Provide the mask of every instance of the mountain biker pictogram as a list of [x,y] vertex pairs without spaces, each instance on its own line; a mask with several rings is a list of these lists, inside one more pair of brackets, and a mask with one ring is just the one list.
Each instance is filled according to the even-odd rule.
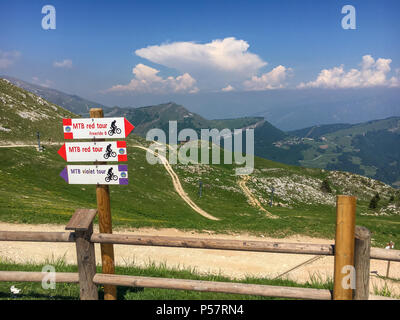
[[113,120],[111,123],[111,127],[109,131],[108,130],[108,135],[111,136],[115,134],[116,132],[116,134],[120,134],[121,133],[121,129],[116,126],[116,120]]
[[114,180],[116,181],[118,178],[118,176],[113,173],[113,169],[111,166],[108,170],[107,175],[105,178],[106,183],[107,182],[111,182],[109,181]]
[[111,144],[108,144],[106,148],[106,153],[102,156],[106,159],[108,159],[110,157],[115,158],[117,156],[116,152],[112,151],[111,146]]

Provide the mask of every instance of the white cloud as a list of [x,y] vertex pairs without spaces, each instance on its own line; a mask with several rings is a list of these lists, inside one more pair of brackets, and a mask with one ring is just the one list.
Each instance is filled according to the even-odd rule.
[[15,61],[19,58],[21,54],[17,51],[4,51],[0,50],[0,68],[7,68],[12,65],[13,65]]
[[213,91],[226,86],[226,82],[240,90],[244,81],[258,74],[261,68],[265,67],[268,63],[264,61],[256,54],[249,52],[249,45],[246,41],[237,39],[233,37],[228,37],[223,39],[216,39],[204,44],[192,42],[177,42],[150,46],[134,51],[137,55],[150,61],[182,72],[186,72],[193,76],[197,81],[200,88],[204,90],[209,90]]
[[61,68],[72,68],[72,60],[68,59],[65,59],[61,61],[55,61],[53,64],[54,67]]
[[243,40],[238,40],[233,37],[214,40],[208,43],[202,44],[191,42],[177,42],[166,44],[149,46],[135,51],[136,55],[151,61],[168,67],[187,72],[196,71],[203,68],[212,69],[228,72],[235,72],[251,74],[267,64],[255,54],[248,52],[249,44]]
[[390,65],[392,61],[391,59],[380,58],[375,61],[371,55],[364,55],[359,69],[351,69],[346,72],[343,65],[329,69],[323,69],[320,73],[315,81],[311,81],[307,83],[300,83],[299,88],[313,87],[330,88],[362,88],[379,86],[394,87],[400,86],[400,81],[398,77],[393,76],[389,79],[388,74],[391,70]]
[[175,77],[170,76],[166,78],[163,78],[158,75],[159,70],[150,67],[143,64],[137,64],[132,71],[135,77],[126,85],[115,85],[106,91],[111,92],[119,92],[130,91],[140,93],[166,93],[170,92],[181,93],[194,93],[198,92],[198,88],[196,86],[196,80],[189,75],[188,73]]
[[229,85],[221,89],[222,92],[227,92],[234,91],[235,89],[233,86]]
[[[257,77],[261,74],[260,70],[265,67],[268,63],[255,54],[249,51],[249,44],[244,40],[237,39],[233,37],[229,37],[222,39],[216,39],[203,44],[189,41],[168,43],[148,46],[135,51],[136,55],[149,61],[177,71],[186,79],[169,77],[162,80],[158,75],[158,70],[154,68],[151,75],[147,74],[146,82],[139,82],[141,70],[136,70],[134,79],[127,85],[118,85],[111,87],[112,91],[121,91],[126,90],[148,92],[152,92],[151,85],[155,87],[153,91],[161,92],[168,92],[168,86],[175,90],[176,82],[186,84],[183,89],[178,91],[185,92],[189,87],[192,92],[200,90],[213,92],[220,91],[225,92],[235,90],[265,90],[279,88],[284,86],[283,82],[289,69],[279,66],[270,72]],[[247,79],[246,83],[248,87],[243,86]]]
[[292,70],[281,65],[276,67],[271,71],[260,76],[254,76],[249,80],[244,81],[243,85],[246,90],[251,91],[259,91],[266,90],[283,88],[286,86],[285,81],[289,74]]

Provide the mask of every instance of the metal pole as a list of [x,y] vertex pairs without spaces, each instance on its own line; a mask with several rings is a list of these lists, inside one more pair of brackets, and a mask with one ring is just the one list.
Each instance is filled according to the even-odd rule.
[[40,152],[41,151],[40,138],[40,133],[41,132],[37,131],[38,146],[38,151]]
[[202,186],[203,184],[201,180],[199,182],[199,196],[201,199],[202,195]]
[[270,207],[274,206],[273,205],[274,190],[274,188],[275,187],[271,186],[271,194],[270,203]]

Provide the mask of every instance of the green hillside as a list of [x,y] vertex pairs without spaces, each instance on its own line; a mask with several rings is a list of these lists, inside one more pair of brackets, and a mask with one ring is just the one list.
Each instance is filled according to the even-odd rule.
[[145,137],[147,132],[151,129],[158,128],[168,132],[169,125],[169,121],[177,121],[178,128],[178,132],[183,129],[188,128],[194,129],[199,133],[201,129],[210,129],[215,128],[220,130],[226,128],[231,129],[247,127],[262,122],[264,118],[256,117],[248,117],[232,119],[228,119],[208,120],[195,113],[190,112],[184,107],[173,102],[163,104],[137,108],[123,108],[117,107],[105,109],[105,116],[121,116],[125,117],[135,125],[135,134]]
[[[177,165],[173,166],[181,181],[184,190],[199,207],[222,220],[213,221],[203,217],[191,209],[179,196],[173,188],[171,179],[162,165],[149,165],[146,160],[146,152],[132,146],[146,143],[142,139],[134,137],[128,142],[128,160],[130,182],[128,186],[111,186],[111,205],[114,226],[129,227],[171,227],[192,230],[213,230],[219,232],[247,232],[282,237],[293,234],[303,234],[322,237],[333,237],[335,225],[335,193],[358,195],[358,210],[357,223],[369,227],[373,232],[376,243],[381,244],[390,239],[394,241],[399,240],[399,208],[390,211],[389,202],[391,196],[395,195],[397,202],[399,196],[392,188],[376,181],[355,175],[289,166],[258,158],[256,160],[256,168],[247,185],[254,195],[268,211],[279,217],[279,219],[269,219],[262,211],[252,206],[238,185],[239,178],[234,175],[234,165]],[[96,207],[95,186],[89,185],[69,185],[58,175],[67,163],[57,154],[58,146],[48,146],[45,152],[40,153],[31,147],[3,148],[0,154],[0,178],[5,181],[0,188],[0,220],[10,222],[37,223],[66,223],[77,207]],[[379,192],[381,199],[377,210],[369,210],[368,205],[375,192]],[[328,180],[333,191],[329,194],[320,189],[324,179]],[[198,197],[198,183],[201,179],[203,183],[202,198]],[[273,207],[269,206],[272,185],[274,189]]]
[[60,125],[62,118],[75,116],[74,114],[35,95],[27,91],[13,85],[9,81],[4,79],[0,79],[0,143],[3,144],[37,142],[36,132],[39,130],[42,142],[63,141],[63,131]]
[[[308,167],[347,171],[363,175],[377,179],[396,186],[400,186],[400,117],[392,117],[387,119],[371,121],[364,123],[353,125],[340,124],[334,125],[318,126],[292,132],[292,135],[273,143],[276,147],[290,154],[298,154],[301,148],[301,156],[297,164]],[[281,161],[289,163],[282,156]]]
[[[159,128],[168,132],[168,121],[175,119],[178,123],[178,131],[185,128],[191,128],[200,133],[200,129],[216,128],[220,130],[226,128],[230,129],[251,127],[255,129],[255,155],[279,162],[313,168],[348,171],[377,179],[396,187],[400,187],[400,167],[399,156],[400,144],[399,117],[394,117],[382,120],[371,121],[355,125],[342,123],[337,124],[319,125],[289,132],[283,132],[261,117],[247,117],[232,119],[226,119],[208,120],[195,113],[189,111],[184,107],[171,102],[154,106],[135,108],[106,107],[74,95],[69,95],[56,90],[35,85],[26,82],[12,77],[6,77],[12,83],[80,115],[88,116],[89,107],[102,107],[105,111],[106,116],[123,116],[136,125],[135,133],[144,137],[151,128]],[[13,140],[31,138],[32,134],[30,130],[27,135],[23,134],[5,135],[11,136]],[[10,128],[2,126],[0,130],[0,136],[10,132]],[[343,92],[348,104],[353,99]],[[311,114],[321,116],[319,109],[315,110]],[[370,97],[362,103],[368,104],[372,98]],[[293,113],[288,109],[288,118],[292,117]],[[58,140],[60,132],[54,137]],[[289,104],[285,108],[294,108]]]
[[288,134],[292,136],[296,136],[302,138],[318,138],[326,134],[327,134],[352,127],[352,125],[350,124],[329,124],[327,125],[319,125],[301,129],[292,131],[289,131]]
[[[370,228],[374,234],[374,245],[381,245],[390,240],[399,241],[400,193],[384,183],[354,174],[291,166],[256,157],[254,171],[245,183],[253,198],[258,200],[263,208],[279,219],[271,219],[247,197],[239,183],[244,178],[235,174],[236,165],[224,165],[178,164],[172,166],[188,196],[199,208],[220,219],[216,221],[205,218],[191,208],[174,189],[170,176],[162,165],[150,165],[146,159],[146,151],[136,146],[148,146],[149,142],[136,135],[128,137],[128,162],[130,182],[128,186],[110,186],[113,225],[123,227],[171,227],[190,230],[209,230],[219,232],[243,232],[280,237],[296,234],[333,238],[335,226],[335,194],[350,194],[358,196],[357,211],[357,223]],[[56,153],[61,145],[53,145],[44,139],[45,152],[38,152],[34,147],[10,145],[18,141],[29,142],[37,127],[45,127],[44,136],[61,140],[61,118],[72,114],[2,80],[0,96],[6,102],[2,105],[1,126],[12,130],[4,132],[0,155],[0,178],[3,182],[0,188],[0,221],[30,223],[66,223],[76,208],[85,207],[92,208],[96,206],[95,185],[69,185],[58,175],[67,163]],[[380,199],[375,209],[369,209],[370,201],[378,191]],[[198,192],[200,179],[203,184],[202,198]],[[322,186],[329,183],[329,190]],[[272,189],[274,198],[271,204]],[[20,116],[28,113],[30,117]]]

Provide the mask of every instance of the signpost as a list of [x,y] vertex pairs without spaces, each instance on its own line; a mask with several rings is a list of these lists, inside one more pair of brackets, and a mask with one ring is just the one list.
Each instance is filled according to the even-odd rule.
[[126,141],[114,141],[106,142],[67,142],[59,149],[58,154],[65,160],[69,162],[84,162],[107,161],[127,161]]
[[[64,139],[94,139],[90,142],[67,142],[59,149],[58,154],[69,162],[94,162],[94,165],[67,165],[59,175],[69,184],[97,184],[96,193],[99,221],[99,229],[100,233],[112,233],[112,222],[111,217],[109,185],[128,185],[128,170],[127,165],[108,165],[106,161],[112,161],[116,162],[127,161],[126,141],[112,141],[106,142],[105,139],[115,139],[127,137],[134,127],[129,121],[122,117],[110,118],[103,118],[103,110],[100,108],[93,108],[89,110],[91,118],[63,119]],[[102,268],[102,272],[106,274],[114,274],[115,272],[113,245],[101,243]],[[116,286],[112,285],[104,285],[104,300],[115,300],[117,296]]]

